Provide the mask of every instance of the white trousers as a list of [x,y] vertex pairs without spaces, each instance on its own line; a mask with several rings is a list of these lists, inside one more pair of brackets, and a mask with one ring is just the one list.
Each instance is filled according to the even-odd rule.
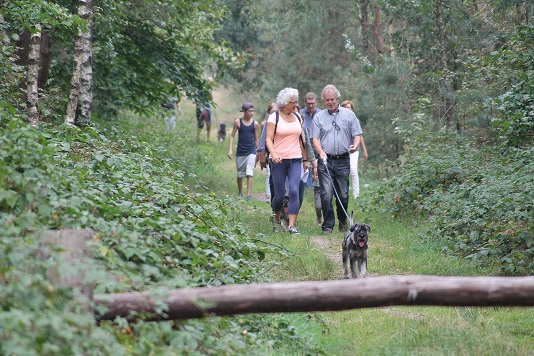
[[359,195],[360,190],[359,187],[358,165],[359,151],[359,150],[356,151],[350,154],[350,172],[352,184],[353,196],[356,199]]
[[271,173],[269,164],[267,164],[266,168],[266,172],[265,187],[266,197],[271,197],[270,182],[270,175]]

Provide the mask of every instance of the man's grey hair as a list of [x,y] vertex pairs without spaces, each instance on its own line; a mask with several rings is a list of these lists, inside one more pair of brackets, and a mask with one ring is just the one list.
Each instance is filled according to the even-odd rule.
[[277,97],[276,99],[276,103],[280,109],[283,106],[288,104],[291,99],[292,98],[297,97],[298,99],[299,94],[298,90],[293,88],[284,88],[279,92]]
[[334,93],[335,96],[338,100],[341,96],[341,95],[337,88],[334,85],[330,84],[324,87],[321,93],[321,97],[322,97],[324,101],[324,97],[325,93],[330,92]]
[[317,97],[315,93],[313,92],[308,92],[309,93],[306,93],[305,98],[306,102],[308,100],[317,100]]

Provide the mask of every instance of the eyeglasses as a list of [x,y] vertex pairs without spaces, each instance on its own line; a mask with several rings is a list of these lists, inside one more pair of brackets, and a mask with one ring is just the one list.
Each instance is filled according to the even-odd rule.
[[333,125],[337,132],[338,131],[341,129],[339,125],[338,125],[336,121],[332,121],[332,127]]
[[298,104],[298,100],[294,101],[289,101],[288,103],[293,105],[297,105]]
[[248,109],[247,112],[254,113],[255,113],[255,110],[253,109]]

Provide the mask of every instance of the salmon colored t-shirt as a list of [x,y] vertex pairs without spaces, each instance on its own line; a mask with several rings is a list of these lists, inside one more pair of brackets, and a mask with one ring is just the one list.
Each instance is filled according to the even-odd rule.
[[[302,128],[298,118],[295,117],[295,121],[291,123],[287,123],[280,114],[274,137],[274,149],[279,158],[285,159],[302,158],[302,154],[300,146],[300,136],[302,132]],[[268,121],[276,125],[276,111],[269,116]]]

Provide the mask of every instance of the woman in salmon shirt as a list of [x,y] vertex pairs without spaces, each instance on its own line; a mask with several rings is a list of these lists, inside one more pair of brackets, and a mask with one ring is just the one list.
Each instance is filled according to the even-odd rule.
[[[294,113],[295,107],[298,103],[299,90],[292,88],[284,88],[277,96],[276,103],[279,109],[278,113],[272,113],[269,117],[267,122],[266,145],[270,155],[270,161],[271,173],[274,189],[274,193],[271,205],[275,215],[275,222],[280,224],[280,213],[283,207],[283,201],[285,194],[285,183],[287,177],[289,188],[288,192],[289,198],[288,212],[289,220],[289,226],[288,230],[290,234],[299,234],[295,226],[296,219],[299,211],[299,189],[302,167],[303,162],[305,169],[309,169],[311,165],[307,161],[306,154],[303,142],[301,138],[302,132],[302,124],[299,117]],[[277,114],[279,116],[277,124],[276,119]]]

